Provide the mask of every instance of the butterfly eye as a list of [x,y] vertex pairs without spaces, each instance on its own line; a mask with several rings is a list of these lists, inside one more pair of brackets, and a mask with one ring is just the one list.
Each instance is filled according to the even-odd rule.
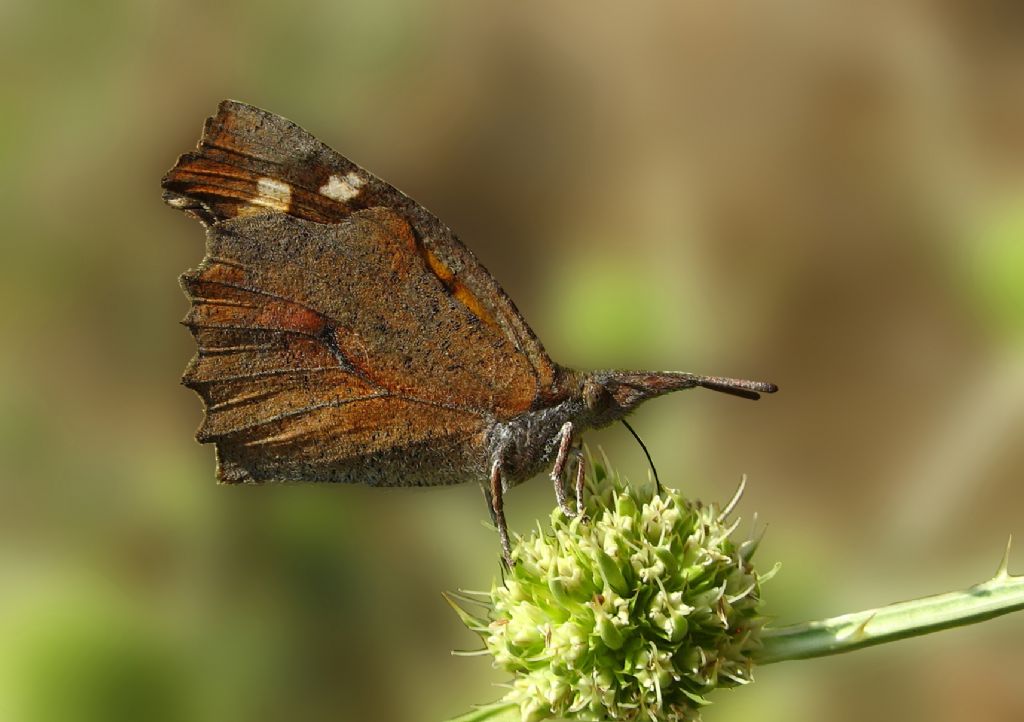
[[591,380],[589,380],[584,383],[583,394],[584,400],[588,409],[595,412],[604,409],[607,405],[609,396],[607,391],[604,386]]

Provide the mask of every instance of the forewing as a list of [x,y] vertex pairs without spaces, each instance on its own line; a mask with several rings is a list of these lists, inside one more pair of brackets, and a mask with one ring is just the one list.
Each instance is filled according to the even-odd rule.
[[278,213],[327,224],[339,224],[362,209],[388,208],[411,227],[420,264],[448,291],[448,295],[479,319],[501,331],[513,351],[526,357],[531,371],[534,399],[541,401],[554,395],[556,369],[537,338],[501,287],[444,223],[412,199],[325,145],[303,129],[282,117],[236,101],[222,101],[217,115],[208,119],[197,151],[183,155],[163,180],[167,203],[194,213],[208,225],[231,218]]

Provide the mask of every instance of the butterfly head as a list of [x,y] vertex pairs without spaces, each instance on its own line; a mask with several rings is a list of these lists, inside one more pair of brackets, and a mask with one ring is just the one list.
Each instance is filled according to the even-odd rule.
[[677,372],[638,372],[613,370],[589,372],[583,375],[580,392],[593,426],[601,427],[623,418],[643,402],[651,398],[682,389],[701,387],[750,399],[758,399],[761,393],[774,393],[778,388],[772,383],[700,375]]

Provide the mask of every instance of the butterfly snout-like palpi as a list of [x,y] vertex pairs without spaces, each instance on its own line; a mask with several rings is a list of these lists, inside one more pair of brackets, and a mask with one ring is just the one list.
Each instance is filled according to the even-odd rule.
[[[206,229],[206,254],[199,266],[180,277],[192,307],[184,320],[199,347],[182,380],[205,401],[205,417],[196,438],[216,445],[218,479],[229,484],[289,481],[364,483],[379,486],[445,485],[476,481],[482,485],[507,561],[511,553],[502,496],[512,486],[550,469],[559,504],[570,515],[581,509],[584,472],[580,451],[580,433],[622,419],[647,398],[697,386],[754,399],[777,388],[768,383],[672,372],[576,371],[555,364],[504,291],[451,230],[422,206],[280,116],[234,101],[225,101],[207,122],[197,149],[182,156],[162,180],[165,202],[198,218]],[[564,477],[574,464],[576,505],[571,504]]]

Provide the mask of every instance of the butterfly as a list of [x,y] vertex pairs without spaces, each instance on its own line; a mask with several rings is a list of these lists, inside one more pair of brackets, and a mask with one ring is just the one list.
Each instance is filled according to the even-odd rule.
[[[507,561],[511,555],[503,501],[507,490],[549,468],[559,506],[569,515],[581,513],[584,474],[580,433],[618,421],[648,398],[697,386],[753,399],[777,389],[770,383],[675,372],[577,371],[556,364],[498,283],[445,224],[409,197],[341,155],[286,118],[228,99],[207,122],[196,150],[182,155],[162,181],[165,202],[196,217],[206,230],[206,254],[199,266],[180,277],[191,307],[184,321],[199,347],[181,380],[205,401],[205,415],[196,440],[216,445],[218,479],[229,484],[276,481],[351,482],[379,486],[444,485],[480,482]],[[565,478],[575,464],[575,507],[571,504]]]

